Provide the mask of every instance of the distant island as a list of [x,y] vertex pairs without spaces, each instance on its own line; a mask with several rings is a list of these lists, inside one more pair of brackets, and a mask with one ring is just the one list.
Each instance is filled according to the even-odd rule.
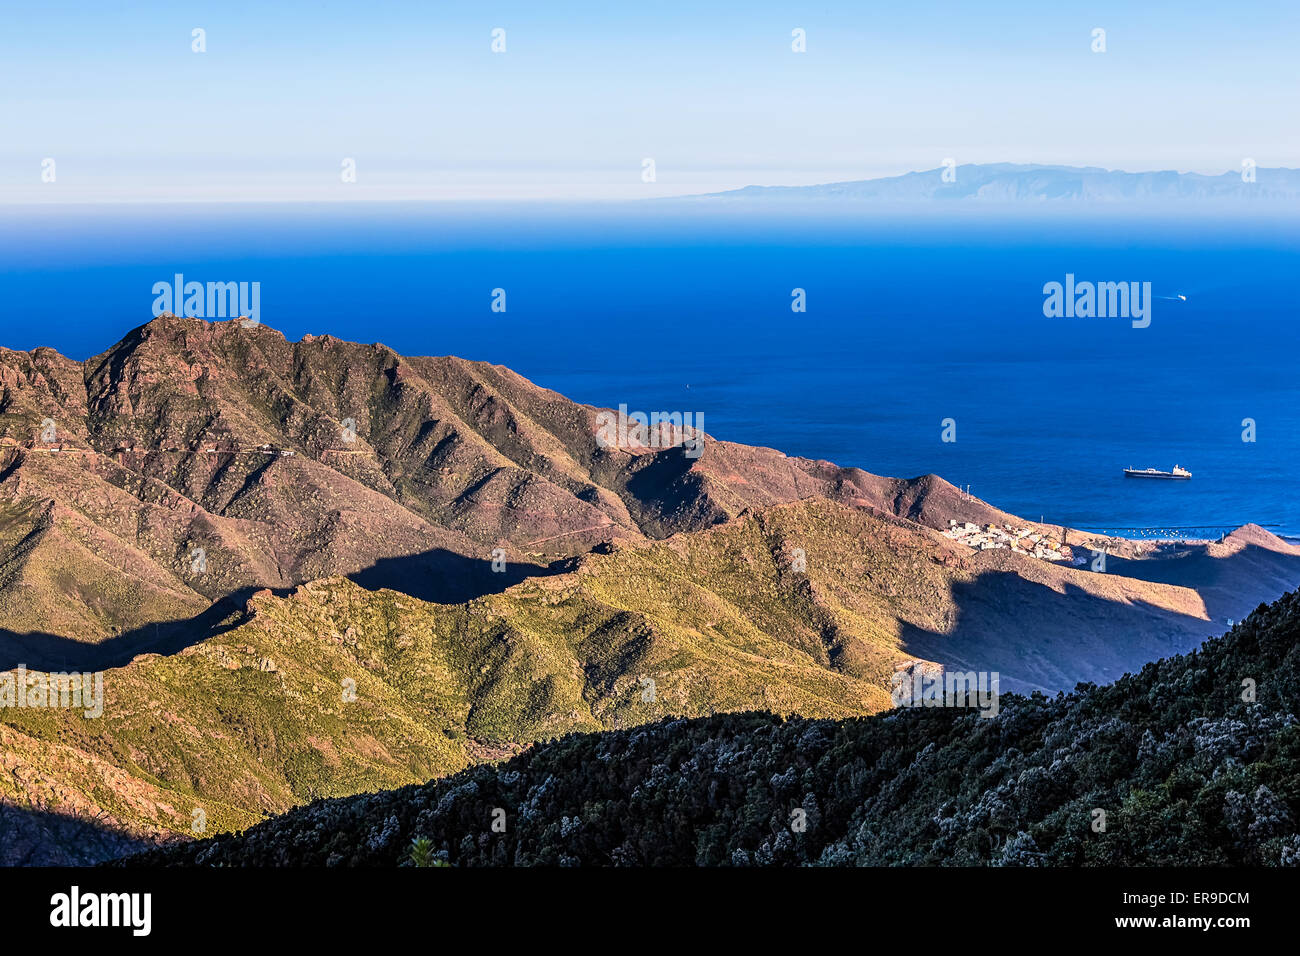
[[1178,201],[1300,201],[1300,169],[1248,167],[1216,175],[1162,171],[1134,172],[1085,167],[1001,163],[952,165],[890,177],[804,186],[754,186],[686,198],[694,200],[741,201],[827,200],[885,202],[971,201],[1004,203]]

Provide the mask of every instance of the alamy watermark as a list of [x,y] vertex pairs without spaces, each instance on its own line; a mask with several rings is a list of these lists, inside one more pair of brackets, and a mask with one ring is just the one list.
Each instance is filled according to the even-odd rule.
[[971,672],[949,671],[918,666],[896,671],[891,680],[891,697],[896,707],[967,707],[978,709],[982,717],[994,717],[998,714],[1000,676],[998,672]]
[[0,708],[81,709],[85,718],[97,718],[103,715],[103,672],[61,673],[30,671],[20,663],[16,669],[0,673]]
[[161,281],[153,284],[152,293],[156,297],[153,303],[152,314],[156,317],[164,313],[187,317],[206,319],[242,317],[242,327],[249,328],[260,325],[260,282],[186,282],[182,274],[175,274],[172,282]]
[[699,412],[629,412],[625,404],[620,404],[617,412],[604,410],[596,415],[596,442],[599,447],[626,450],[668,448],[682,446],[687,458],[697,458],[702,454],[704,446],[703,414]]
[[50,897],[51,912],[49,918],[50,925],[55,928],[102,927],[129,928],[135,937],[148,936],[151,931],[152,895],[148,892],[83,892],[74,883],[68,892],[55,893]]
[[1067,272],[1064,284],[1054,281],[1047,282],[1042,289],[1044,296],[1043,315],[1050,318],[1066,317],[1132,318],[1132,328],[1145,328],[1150,325],[1152,304],[1151,282],[1076,282],[1074,274]]

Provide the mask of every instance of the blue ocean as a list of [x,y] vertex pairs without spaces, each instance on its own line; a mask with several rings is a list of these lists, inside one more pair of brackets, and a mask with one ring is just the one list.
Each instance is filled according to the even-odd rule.
[[[310,204],[7,207],[0,216],[0,345],[21,350],[45,344],[80,359],[99,353],[151,317],[154,284],[182,273],[186,280],[260,282],[261,321],[295,339],[308,333],[384,343],[406,354],[451,354],[503,364],[576,400],[604,406],[700,412],[709,434],[900,477],[934,472],[1008,511],[1082,528],[1132,534],[1208,534],[1249,521],[1300,535],[1300,407],[1296,283],[1300,270],[1300,223],[1285,215],[1122,210],[753,206],[663,201],[596,205]],[[1138,330],[1125,318],[1046,318],[1043,285],[1069,275],[1080,281],[1152,283],[1151,325]],[[1126,481],[1124,467],[1169,469],[1176,463],[1195,473],[1189,482]],[[805,313],[791,311],[794,289],[804,289]],[[505,311],[492,311],[495,289],[505,290]]]

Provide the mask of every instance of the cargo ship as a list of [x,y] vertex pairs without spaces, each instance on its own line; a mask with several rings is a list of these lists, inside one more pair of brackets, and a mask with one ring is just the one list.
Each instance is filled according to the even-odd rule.
[[1131,478],[1143,478],[1186,480],[1192,478],[1192,472],[1175,465],[1171,471],[1163,471],[1153,468],[1141,469],[1125,468],[1124,476]]

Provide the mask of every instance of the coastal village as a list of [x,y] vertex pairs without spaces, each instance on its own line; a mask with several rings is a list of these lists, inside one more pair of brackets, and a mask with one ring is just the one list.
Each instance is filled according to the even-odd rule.
[[966,545],[975,550],[1005,549],[1043,560],[1061,563],[1066,562],[1076,566],[1086,563],[1086,558],[1082,555],[1076,556],[1071,548],[1061,541],[1027,528],[1016,528],[1008,524],[1001,526],[987,524],[982,527],[977,524],[950,519],[948,529],[942,532],[945,537]]

